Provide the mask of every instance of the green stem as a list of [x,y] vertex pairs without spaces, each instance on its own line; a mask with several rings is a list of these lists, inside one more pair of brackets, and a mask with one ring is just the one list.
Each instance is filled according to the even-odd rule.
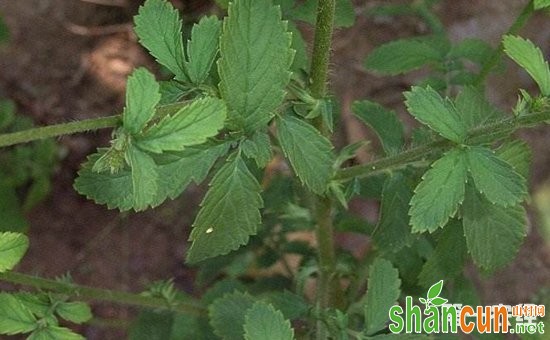
[[[337,172],[335,179],[345,181],[355,178],[364,178],[374,176],[383,172],[389,171],[405,167],[419,161],[424,164],[424,159],[433,154],[438,154],[455,146],[453,142],[439,137],[437,140],[408,150],[396,155],[383,158],[367,163],[342,169]],[[550,110],[547,110],[522,116],[523,117],[512,117],[474,129],[470,132],[467,140],[467,144],[475,144],[490,137],[495,140],[508,136],[515,131],[519,129],[533,126],[541,123],[550,120]]]
[[83,132],[105,128],[111,128],[117,126],[120,120],[120,115],[112,116],[78,121],[34,128],[12,133],[0,134],[0,147],[5,147],[17,144],[29,142],[42,139]]
[[[336,261],[332,215],[332,200],[327,197],[315,197],[315,211],[317,223],[316,234],[318,245],[319,271],[317,290],[317,306],[322,311],[341,302],[341,288],[339,283],[335,278]],[[320,100],[325,97],[327,93],[328,72],[330,60],[333,30],[334,26],[335,0],[318,0],[317,16],[311,70],[311,79],[310,90],[313,97]],[[317,323],[316,339],[328,339],[328,331],[324,322],[320,319]],[[324,123],[322,117],[318,117],[314,123],[324,136],[330,138],[329,128]]]
[[[531,0],[524,8],[505,34],[506,35],[514,35],[518,33],[520,29],[524,26],[535,10],[533,0]],[[475,82],[476,85],[480,85],[498,63],[503,53],[503,46],[502,41],[496,50],[491,57],[488,62],[484,64]]]
[[202,316],[206,314],[206,310],[198,301],[188,298],[184,301],[178,301],[173,305],[168,305],[166,300],[159,298],[146,296],[132,293],[102,289],[57,281],[15,272],[0,273],[0,281],[29,286],[39,289],[68,295],[75,298],[87,300],[103,301],[145,308],[165,309],[197,316]]

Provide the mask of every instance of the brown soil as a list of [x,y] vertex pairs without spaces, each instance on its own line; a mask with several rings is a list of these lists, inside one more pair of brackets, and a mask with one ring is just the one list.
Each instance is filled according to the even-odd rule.
[[[154,69],[154,63],[138,45],[131,31],[131,19],[141,1],[129,0],[102,0],[111,6],[94,4],[92,0],[69,1],[59,0],[20,0],[16,1],[0,1],[0,10],[12,32],[12,44],[0,50],[0,94],[16,101],[20,112],[33,118],[37,124],[44,125],[86,118],[106,116],[120,111],[123,104],[125,79],[135,66],[144,65]],[[179,288],[193,294],[193,271],[183,265],[189,228],[203,190],[193,188],[177,200],[145,213],[123,215],[94,204],[74,192],[72,183],[80,164],[96,147],[107,144],[109,131],[100,132],[64,137],[58,140],[62,159],[53,179],[54,187],[51,195],[30,214],[31,248],[18,270],[53,277],[70,272],[76,282],[106,288],[140,291],[151,281],[173,277]],[[406,17],[375,21],[360,15],[356,27],[337,32],[333,65],[333,88],[342,102],[346,124],[339,139],[342,143],[369,135],[349,118],[349,103],[358,98],[371,98],[397,110],[409,123],[414,123],[403,111],[401,92],[406,89],[414,77],[379,78],[364,72],[360,63],[374,46],[400,36],[408,36],[425,32],[426,28],[413,19]],[[548,247],[534,230],[534,225],[516,261],[493,278],[480,280],[487,302],[526,302],[533,292],[544,286],[550,286],[550,255]],[[437,5],[454,41],[473,36],[485,38],[495,44],[525,1],[501,1],[453,0]],[[534,147],[533,188],[549,179],[550,154],[547,144],[550,137],[550,128],[542,128],[521,134]],[[504,76],[495,76],[489,88],[490,97],[500,106],[507,107],[514,103],[518,86],[529,88],[533,87],[524,74],[514,69]],[[545,48],[549,48],[550,24],[548,17],[539,15],[521,32]],[[94,314],[102,318],[128,318],[135,311],[118,306],[98,304],[94,306]],[[125,332],[88,326],[79,330],[90,339],[113,339],[124,336]],[[208,1],[180,0],[173,3],[195,16],[210,7]],[[367,216],[376,216],[376,207],[366,204],[355,204]],[[358,13],[380,1],[355,1]],[[367,160],[370,156],[367,151],[361,157]]]

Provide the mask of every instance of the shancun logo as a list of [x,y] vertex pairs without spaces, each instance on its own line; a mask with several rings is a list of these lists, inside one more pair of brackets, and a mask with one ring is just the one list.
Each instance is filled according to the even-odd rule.
[[544,334],[544,322],[536,322],[538,317],[545,317],[545,305],[522,304],[513,306],[506,305],[486,306],[479,306],[473,307],[468,305],[454,304],[448,304],[448,300],[440,296],[443,289],[443,279],[430,287],[425,298],[418,298],[419,302],[424,305],[423,311],[418,305],[414,305],[412,296],[406,296],[405,307],[395,305],[389,311],[390,324],[389,328],[392,333],[456,333],[460,331],[467,334],[475,331],[481,333],[493,333]]

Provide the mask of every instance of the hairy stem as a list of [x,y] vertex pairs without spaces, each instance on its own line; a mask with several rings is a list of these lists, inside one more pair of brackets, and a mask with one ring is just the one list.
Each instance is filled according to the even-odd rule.
[[37,289],[46,290],[67,295],[79,299],[109,302],[145,308],[155,308],[171,310],[178,312],[200,316],[206,314],[206,309],[197,301],[189,298],[184,301],[178,301],[173,305],[168,305],[167,301],[161,298],[151,297],[127,292],[108,290],[62,282],[33,276],[15,272],[0,273],[0,281],[4,281],[10,283],[33,287]]
[[117,126],[120,120],[120,116],[116,115],[117,116],[111,116],[84,120],[42,127],[38,127],[17,132],[4,134],[0,134],[0,147],[5,147],[27,142],[65,135],[94,130],[105,128],[111,128]]
[[[413,148],[396,155],[383,158],[367,163],[342,169],[338,171],[335,178],[343,181],[350,180],[354,178],[364,178],[374,176],[380,173],[397,169],[419,162],[425,165],[425,159],[434,154],[439,154],[455,146],[453,142],[442,138],[438,138],[432,142],[419,146]],[[522,128],[531,127],[546,121],[550,120],[550,109],[543,111],[529,114],[519,117],[512,117],[493,123],[482,126],[472,130],[469,134],[467,144],[476,144],[477,141],[489,139],[497,140],[508,136],[515,131]]]
[[[341,287],[335,277],[336,262],[332,213],[332,200],[327,197],[315,197],[315,213],[317,222],[316,235],[318,244],[319,274],[317,289],[317,304],[321,311],[327,308],[334,306],[341,301]],[[330,60],[335,8],[335,0],[319,0],[318,4],[315,34],[311,70],[311,81],[310,88],[313,98],[321,99],[327,95],[328,72]],[[321,320],[317,322],[316,339],[328,339],[328,333],[325,323]],[[330,138],[329,128],[324,123],[322,117],[318,117],[315,122],[316,127],[321,131],[323,135]]]
[[[535,10],[534,7],[533,0],[531,0],[524,8],[505,34],[506,35],[512,34],[517,34],[519,31],[525,24],[531,16]],[[503,46],[502,41],[496,50],[491,57],[488,62],[484,64],[476,80],[475,84],[480,85],[498,63],[503,53]]]

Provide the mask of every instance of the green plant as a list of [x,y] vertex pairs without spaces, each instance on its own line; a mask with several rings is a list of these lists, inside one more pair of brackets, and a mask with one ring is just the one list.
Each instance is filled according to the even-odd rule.
[[[31,333],[30,338],[79,338],[58,324],[58,316],[73,322],[90,319],[83,304],[65,301],[70,297],[118,302],[145,308],[130,332],[131,339],[184,339],[188,338],[269,339],[317,338],[358,339],[387,336],[388,309],[399,300],[402,292],[415,294],[431,286],[426,304],[440,304],[441,280],[454,281],[453,295],[473,294],[471,285],[461,274],[469,257],[482,271],[491,272],[510,263],[525,237],[527,184],[530,151],[525,143],[512,137],[515,131],[550,121],[550,70],[539,48],[515,34],[535,9],[550,6],[547,1],[530,1],[497,50],[478,40],[466,40],[453,46],[445,35],[444,27],[430,9],[434,1],[415,1],[412,5],[376,7],[370,14],[416,14],[430,26],[432,35],[391,42],[376,49],[366,60],[366,67],[383,74],[400,74],[428,65],[434,70],[429,77],[405,93],[407,111],[424,126],[414,131],[412,144],[406,144],[402,125],[394,112],[366,99],[353,104],[354,114],[376,132],[383,147],[377,159],[364,165],[345,166],[362,145],[358,143],[334,152],[331,139],[336,121],[327,87],[330,47],[334,23],[349,27],[353,20],[350,1],[321,0],[296,3],[289,0],[236,0],[229,5],[227,18],[206,17],[193,27],[188,42],[182,40],[182,24],[178,12],[165,0],[147,0],[134,21],[139,41],[174,78],[160,83],[146,69],[137,69],[128,80],[125,109],[122,115],[27,130],[0,135],[0,147],[54,136],[102,128],[114,128],[112,144],[89,157],[75,181],[75,190],[96,202],[123,211],[148,209],[180,195],[190,183],[203,183],[210,175],[209,187],[191,230],[187,263],[198,264],[198,285],[211,286],[199,301],[177,291],[171,281],[154,283],[146,293],[139,295],[80,286],[66,280],[53,281],[9,271],[22,256],[27,240],[22,234],[0,234],[7,255],[0,269],[0,280],[38,287],[58,294],[1,293],[5,303],[0,304],[0,332],[4,334]],[[538,96],[521,90],[517,106],[510,115],[493,107],[484,97],[483,83],[487,74],[497,67],[503,51],[530,74],[541,89]],[[371,236],[375,248],[364,258],[358,259],[334,245],[334,230],[353,231]],[[354,196],[370,194],[382,203],[378,225],[372,226],[347,212],[347,202]],[[306,57],[304,43],[295,27],[282,17],[314,23],[316,28],[311,64]],[[280,261],[288,275],[239,281],[251,266],[267,268]],[[274,154],[284,156],[294,174],[263,175]],[[313,231],[318,245],[288,240],[286,234],[300,230]],[[304,297],[304,287],[309,278],[315,277],[316,295],[313,304]],[[295,272],[285,261],[288,254],[299,254],[302,261]],[[303,320],[307,327],[293,327],[289,320]],[[47,314],[27,300],[47,306]],[[366,194],[365,187],[380,188]],[[222,273],[226,278],[211,285]],[[345,289],[341,282],[345,279],[351,282]],[[70,311],[60,313],[59,305]]]

